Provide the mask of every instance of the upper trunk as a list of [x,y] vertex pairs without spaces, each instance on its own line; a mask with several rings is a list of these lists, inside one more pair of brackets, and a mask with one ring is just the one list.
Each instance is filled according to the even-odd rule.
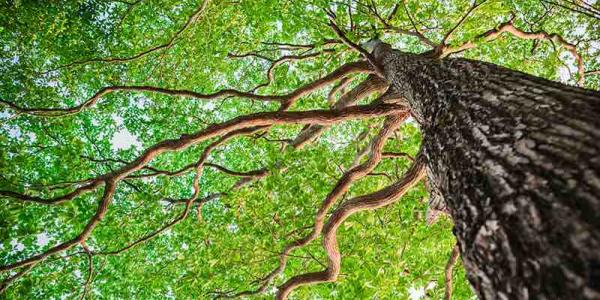
[[430,181],[444,198],[455,223],[455,233],[459,241],[463,262],[472,286],[482,299],[600,299],[600,96],[598,92],[567,86],[484,62],[461,59],[436,59],[392,50],[381,44],[375,51],[376,58],[383,66],[392,91],[401,94],[409,102],[413,115],[420,124],[423,135],[423,149],[427,159]]

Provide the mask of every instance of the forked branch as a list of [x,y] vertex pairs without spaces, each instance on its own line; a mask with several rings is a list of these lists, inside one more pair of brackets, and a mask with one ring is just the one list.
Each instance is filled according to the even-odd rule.
[[387,139],[402,123],[408,116],[408,110],[401,113],[389,116],[386,120],[379,134],[372,142],[370,146],[370,157],[362,164],[354,167],[343,174],[334,187],[324,200],[319,209],[315,218],[313,229],[309,234],[300,239],[294,241],[285,246],[280,255],[278,266],[266,276],[260,280],[261,284],[258,289],[240,292],[230,297],[237,297],[260,293],[264,292],[274,278],[284,270],[290,254],[293,250],[308,244],[317,238],[323,228],[326,215],[329,210],[342,195],[347,192],[353,182],[369,174],[377,165],[382,158],[381,153]]
[[342,223],[351,215],[361,211],[377,209],[395,202],[401,198],[409,189],[420,181],[425,175],[425,163],[423,155],[418,155],[416,160],[405,174],[401,180],[383,189],[373,193],[357,197],[346,201],[337,209],[332,213],[323,229],[323,245],[328,257],[328,265],[326,269],[319,272],[306,273],[292,277],[279,287],[277,294],[276,299],[281,300],[286,299],[293,290],[301,286],[323,282],[335,281],[339,275],[341,264],[341,255],[338,248],[337,235],[337,230]]
[[236,97],[269,102],[279,102],[283,106],[288,107],[300,98],[310,93],[336,81],[350,74],[357,73],[371,73],[372,71],[367,62],[354,62],[343,65],[326,76],[304,85],[295,90],[290,93],[282,95],[260,95],[250,92],[244,92],[232,89],[225,89],[209,94],[204,94],[188,90],[169,89],[150,86],[110,86],[101,89],[92,96],[79,105],[67,108],[29,108],[20,106],[12,102],[0,99],[0,103],[12,109],[21,114],[26,114],[35,116],[58,117],[75,114],[80,112],[94,105],[103,97],[117,91],[146,92],[162,94],[172,96],[179,96],[202,100],[212,100],[221,99],[227,97]]
[[519,38],[527,40],[544,40],[556,43],[568,50],[574,57],[577,64],[578,74],[578,85],[582,87],[584,83],[585,71],[582,57],[577,50],[575,45],[566,41],[562,36],[555,33],[550,34],[544,31],[527,32],[519,29],[514,26],[511,21],[509,21],[501,24],[498,28],[490,30],[484,33],[479,35],[473,39],[457,46],[443,47],[440,52],[440,57],[445,57],[451,54],[460,52],[477,47],[476,41],[481,40],[487,42],[494,40],[500,36],[504,32],[509,33]]
[[[164,140],[145,150],[137,159],[115,171],[99,176],[104,183],[104,193],[100,200],[96,213],[88,222],[80,234],[74,238],[53,247],[44,252],[11,264],[0,266],[0,272],[2,272],[37,263],[52,255],[65,251],[86,240],[103,218],[109,206],[115,192],[117,183],[136,171],[141,169],[157,156],[166,152],[181,150],[208,139],[218,136],[230,134],[235,131],[263,126],[294,123],[299,124],[318,124],[329,125],[344,120],[360,118],[391,115],[406,110],[403,106],[388,104],[375,104],[371,105],[351,107],[339,110],[323,110],[292,112],[282,111],[257,113],[239,117],[223,123],[212,125],[205,129],[189,135],[183,135],[177,139]],[[192,197],[186,207],[189,207],[197,195]]]

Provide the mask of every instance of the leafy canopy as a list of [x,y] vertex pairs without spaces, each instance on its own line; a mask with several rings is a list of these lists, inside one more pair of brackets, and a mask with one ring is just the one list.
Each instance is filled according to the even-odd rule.
[[[459,22],[473,3],[463,0],[398,2],[390,1],[213,1],[203,7],[202,1],[111,1],[90,0],[57,2],[9,1],[0,5],[0,99],[27,108],[65,108],[79,105],[106,86],[146,86],[191,90],[205,95],[223,89],[250,90],[269,79],[266,72],[273,60],[288,55],[307,55],[311,57],[283,62],[274,69],[271,83],[257,90],[258,95],[283,95],[330,72],[345,63],[361,58],[338,40],[327,23],[325,8],[331,9],[350,41],[363,42],[377,35],[400,50],[419,53],[432,49],[424,40],[393,28],[420,32],[428,39],[438,44],[455,25],[460,24],[446,42],[450,48],[471,41],[476,47],[453,55],[483,60],[550,79],[575,84],[579,78],[576,59],[562,44],[541,39],[526,40],[507,34],[488,42],[482,35],[509,20],[522,31],[556,33],[575,46],[588,73],[585,86],[599,89],[599,76],[590,71],[600,69],[600,18],[566,1],[489,0],[475,8],[463,22]],[[299,150],[285,145],[287,140],[294,139],[303,125],[277,125],[266,131],[236,137],[216,147],[206,161],[237,172],[264,170],[269,173],[237,188],[240,177],[206,166],[200,180],[200,197],[214,197],[198,210],[192,209],[187,218],[146,241],[116,255],[92,255],[93,271],[86,250],[99,253],[118,250],[176,220],[186,205],[174,200],[191,197],[194,174],[128,179],[119,183],[106,215],[84,244],[47,258],[17,280],[1,296],[7,299],[53,299],[90,298],[183,299],[212,297],[214,291],[240,291],[257,288],[255,281],[277,267],[279,253],[288,243],[309,233],[318,207],[361,150],[376,136],[382,125],[381,117],[341,122],[325,130],[322,136]],[[58,117],[34,116],[0,105],[0,190],[47,198],[64,195],[77,185],[53,185],[74,182],[112,172],[137,157],[149,146],[249,113],[278,110],[277,103],[230,97],[214,100],[202,100],[150,92],[115,92],[75,114]],[[417,185],[397,203],[375,211],[356,214],[344,223],[338,233],[342,255],[342,273],[337,282],[301,288],[291,295],[299,299],[400,299],[417,296],[421,291],[434,300],[444,295],[444,268],[454,241],[448,217],[428,226],[425,221],[428,197],[424,184]],[[21,202],[7,196],[0,197],[0,265],[10,264],[43,252],[78,235],[96,211],[103,187],[53,206]],[[376,191],[399,179],[411,163],[407,158],[383,159],[372,173],[354,183],[343,199]],[[292,252],[284,274],[275,278],[275,287],[293,276],[309,270],[321,270],[327,259],[319,238],[307,246]],[[196,161],[212,138],[181,151],[160,154],[148,165],[163,170],[176,170]],[[408,120],[385,145],[384,151],[416,155],[421,141],[417,124]],[[317,90],[297,100],[289,110],[328,109],[327,89]],[[461,266],[454,270],[454,298],[462,299],[473,297]],[[354,75],[347,91],[367,75]],[[270,288],[256,298],[271,298],[275,290]],[[313,47],[296,48],[274,43],[305,44]],[[21,269],[1,274],[5,280]],[[376,96],[369,96],[359,103],[367,104]],[[255,55],[235,57],[249,52]]]

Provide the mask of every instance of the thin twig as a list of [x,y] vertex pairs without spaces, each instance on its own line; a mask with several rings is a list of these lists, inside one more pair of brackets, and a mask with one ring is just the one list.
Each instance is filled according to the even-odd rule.
[[452,251],[448,261],[445,268],[445,300],[451,300],[452,292],[452,272],[455,264],[459,256],[459,247],[457,243],[452,249]]

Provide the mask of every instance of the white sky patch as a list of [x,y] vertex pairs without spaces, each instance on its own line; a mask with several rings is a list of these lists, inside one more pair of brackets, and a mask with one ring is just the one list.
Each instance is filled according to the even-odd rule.
[[574,28],[573,34],[574,34],[578,36],[583,36],[586,32],[586,26],[582,24],[581,24]]
[[202,105],[203,109],[210,110],[208,111],[213,111],[216,107],[215,103],[211,101],[207,101],[209,102],[204,102]]
[[20,128],[16,126],[11,126],[8,131],[9,136],[16,139],[20,138],[22,134]]
[[594,54],[595,53],[600,52],[600,41],[591,41],[590,44],[590,53]]
[[572,73],[576,73],[578,69],[577,70],[577,65],[574,57],[571,52],[564,51],[562,53],[561,51],[560,57],[561,59],[570,70]]
[[24,244],[15,239],[12,239],[10,243],[12,247],[12,251],[15,252],[20,252],[24,250],[25,248]]
[[571,79],[573,75],[571,74],[575,74],[579,71],[578,70],[575,59],[571,53],[566,51],[562,51],[560,55],[560,59],[564,62],[565,66],[559,68],[558,73],[561,82],[566,83]]
[[560,81],[564,83],[568,82],[571,77],[571,74],[568,68],[563,66],[559,68],[558,73]]
[[424,287],[420,287],[414,288],[416,287],[412,286],[408,289],[409,298],[412,300],[417,300],[422,299],[425,295],[425,289]]
[[123,118],[117,115],[112,115],[112,119],[117,127],[122,127],[120,130],[115,133],[111,139],[112,150],[117,151],[123,149],[128,149],[133,146],[137,148],[141,148],[142,144],[139,140],[137,136],[133,135],[128,129],[123,127],[124,121]]
[[132,146],[136,148],[141,148],[142,144],[139,140],[137,136],[133,135],[128,129],[124,128],[114,134],[111,140],[111,143],[113,151],[117,151],[123,149],[128,149],[132,147]]
[[73,272],[75,277],[78,279],[80,279],[82,276],[82,274],[80,270],[76,270]]
[[182,243],[181,248],[184,250],[188,250],[189,248],[189,247],[186,243]]
[[239,229],[238,225],[234,223],[232,223],[227,226],[227,230],[232,233],[236,233]]
[[123,118],[115,114],[114,114],[111,116],[113,121],[117,127],[123,126],[124,122]]
[[2,119],[6,119],[12,116],[12,114],[7,111],[0,111],[0,118]]
[[165,298],[168,299],[176,299],[175,295],[171,287],[168,287],[166,294],[165,293]]
[[38,246],[43,247],[47,245],[50,242],[50,238],[46,232],[39,234],[36,237],[36,241]]
[[146,97],[142,96],[139,96],[134,99],[134,103],[137,108],[142,109],[153,104],[152,100]]

